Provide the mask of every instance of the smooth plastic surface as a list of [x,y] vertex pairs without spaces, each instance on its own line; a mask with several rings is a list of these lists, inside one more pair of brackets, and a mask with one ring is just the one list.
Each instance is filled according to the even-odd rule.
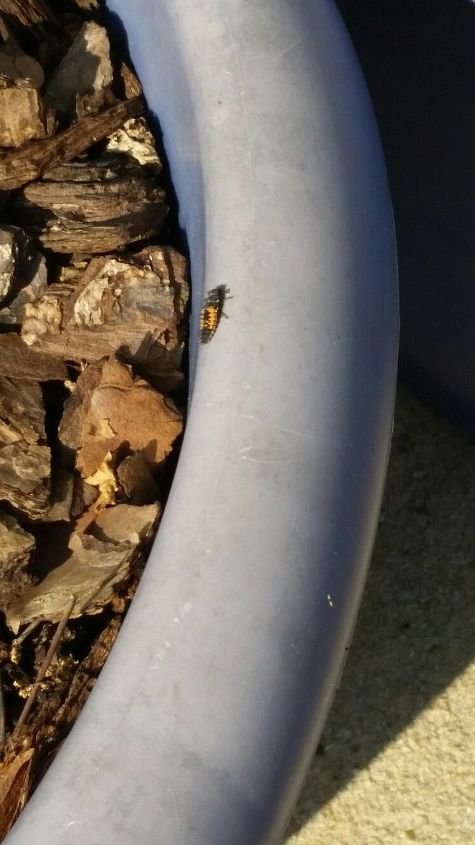
[[332,1],[162,0],[156,3],[115,0],[110,6],[122,19],[150,107],[160,116],[163,138],[191,251],[195,326],[204,290],[226,282],[233,294],[213,341],[199,350],[186,437],[170,499],[141,585],[111,656],[75,728],[8,839],[8,845],[151,845],[262,845],[280,840],[327,711],[351,635],[376,525],[391,433],[397,350],[397,305],[394,237],[384,169],[367,94],[348,39]]

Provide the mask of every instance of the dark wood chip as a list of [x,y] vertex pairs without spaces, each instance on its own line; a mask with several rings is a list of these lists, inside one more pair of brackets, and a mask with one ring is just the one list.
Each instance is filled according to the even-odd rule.
[[12,226],[5,226],[0,228],[0,323],[9,324],[16,324],[20,322],[23,309],[25,303],[37,299],[47,290],[47,270],[44,256],[38,251],[32,241],[23,230]]
[[74,3],[80,8],[87,11],[97,9],[101,6],[102,0],[73,0]]
[[13,83],[7,87],[0,87],[0,146],[17,148],[33,139],[43,139],[49,135],[51,126],[48,120],[48,114],[40,94],[34,85],[22,86]]
[[25,750],[19,749],[18,753],[9,753],[7,757],[0,765],[0,839],[4,838],[27,800],[30,783],[30,773],[34,749],[29,748]]
[[46,0],[0,0],[0,12],[14,19],[24,26],[30,26],[47,21],[56,21],[56,16]]
[[38,383],[14,380],[0,375],[0,500],[8,502],[17,510],[33,519],[45,513],[49,506],[51,452],[46,443],[45,416],[41,387]]
[[12,219],[37,238],[43,247],[59,253],[105,253],[119,249],[132,242],[154,236],[158,233],[168,210],[164,191],[157,183],[155,176],[133,162],[121,161],[115,156],[101,162],[64,164],[49,171],[43,179],[26,186],[12,207]]
[[78,379],[76,390],[66,402],[59,430],[59,437],[64,446],[77,453],[76,466],[87,481],[100,487],[102,483],[114,480],[112,456],[119,451],[140,452],[152,468],[160,465],[169,453],[183,426],[182,416],[172,402],[141,379],[135,378],[128,367],[112,358],[88,366]]
[[18,46],[12,43],[7,43],[0,47],[0,73],[13,81],[24,85],[27,80],[38,89],[42,87],[45,77],[43,69],[40,63],[31,56],[27,54]]
[[19,596],[27,587],[31,586],[31,579],[25,571],[35,546],[35,540],[33,536],[21,527],[15,518],[0,509],[0,608],[5,608],[11,601]]
[[142,87],[139,80],[130,68],[125,62],[122,62],[120,68],[120,74],[123,91],[123,96],[127,99],[132,99],[142,95]]
[[143,505],[151,503],[155,501],[159,498],[159,488],[152,474],[150,467],[143,453],[140,451],[126,457],[118,466],[116,472],[119,483],[125,495],[130,502],[135,505]]
[[19,149],[0,155],[0,190],[10,190],[21,187],[41,176],[46,170],[63,162],[70,161],[84,152],[94,143],[103,139],[118,129],[130,118],[142,115],[144,111],[144,101],[139,97],[115,105],[94,116],[87,117],[49,138],[30,142]]
[[13,300],[24,286],[29,285],[37,275],[40,265],[44,265],[44,259],[25,232],[16,226],[1,226],[0,231],[0,306],[4,307]]
[[130,161],[132,165],[144,167],[144,172],[158,175],[163,168],[157,151],[155,139],[145,118],[136,118],[128,121],[118,130],[109,137],[106,150],[110,154],[119,154],[122,161]]
[[178,369],[183,348],[179,325],[184,316],[188,295],[186,259],[171,248],[149,247],[134,255],[92,259],[79,283],[52,284],[38,301],[25,306],[21,337],[33,348],[41,350],[67,361],[97,361],[115,352],[161,390],[172,389],[180,383],[182,376]]
[[65,381],[68,377],[68,371],[64,362],[57,358],[47,354],[38,349],[33,349],[23,342],[19,336],[12,333],[0,334],[0,376],[7,376],[13,379],[36,382],[57,381]]
[[61,622],[71,601],[71,596],[76,596],[76,601],[70,612],[70,618],[78,618],[85,614],[97,614],[113,597],[115,588],[128,578],[131,566],[139,553],[141,543],[149,537],[158,520],[160,511],[158,504],[138,508],[127,505],[119,505],[99,513],[88,534],[73,533],[70,540],[68,559],[49,573],[41,583],[26,590],[21,597],[9,604],[6,610],[6,622],[16,634],[22,626],[42,621]]
[[117,103],[118,100],[110,88],[104,88],[89,94],[80,95],[76,96],[75,109],[75,113],[78,119],[82,119],[88,116],[96,114]]
[[5,43],[9,43],[14,44],[16,43],[14,34],[3,15],[0,15],[0,37]]
[[76,112],[76,100],[86,95],[96,93],[110,86],[113,80],[113,72],[110,56],[110,48],[109,39],[105,28],[92,21],[85,21],[46,87],[45,97],[46,102],[60,114],[74,119]]

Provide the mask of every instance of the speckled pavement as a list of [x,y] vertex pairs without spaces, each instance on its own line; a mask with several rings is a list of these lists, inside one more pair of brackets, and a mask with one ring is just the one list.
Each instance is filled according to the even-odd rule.
[[475,443],[400,389],[396,415],[396,425],[383,510],[370,573],[352,648],[327,726],[289,830],[286,845],[388,845],[403,843],[470,845],[475,839]]

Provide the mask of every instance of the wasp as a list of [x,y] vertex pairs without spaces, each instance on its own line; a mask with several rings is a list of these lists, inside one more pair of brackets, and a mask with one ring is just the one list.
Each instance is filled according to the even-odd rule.
[[224,285],[219,285],[207,293],[200,315],[200,343],[204,344],[209,342],[213,337],[219,324],[221,317],[228,317],[223,311],[225,300],[231,298],[229,289]]

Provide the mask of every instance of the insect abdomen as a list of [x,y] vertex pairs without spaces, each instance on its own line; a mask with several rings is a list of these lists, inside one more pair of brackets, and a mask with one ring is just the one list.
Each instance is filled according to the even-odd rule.
[[219,314],[217,306],[209,306],[205,305],[201,311],[200,324],[200,343],[206,343],[210,341],[215,333],[219,322]]
[[216,331],[223,313],[224,300],[229,297],[229,289],[224,285],[220,285],[208,292],[200,315],[200,341],[202,344],[207,343],[211,340]]

